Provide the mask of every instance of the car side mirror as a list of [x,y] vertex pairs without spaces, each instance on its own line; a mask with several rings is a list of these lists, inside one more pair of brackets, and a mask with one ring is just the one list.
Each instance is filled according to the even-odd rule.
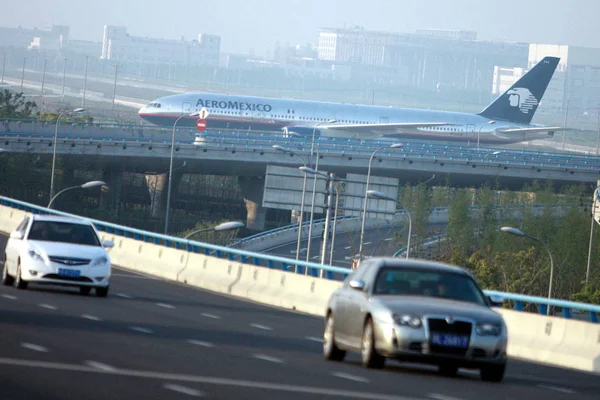
[[113,248],[114,246],[114,242],[111,240],[105,240],[102,242],[102,246],[106,248]]
[[23,232],[19,231],[13,231],[12,233],[11,231],[10,237],[11,239],[22,240],[24,236]]
[[504,299],[502,296],[496,295],[489,295],[491,296],[486,296],[488,300],[494,308],[495,307],[502,307],[504,303]]
[[359,291],[363,291],[365,287],[365,282],[361,280],[352,280],[349,282],[349,286],[354,289]]

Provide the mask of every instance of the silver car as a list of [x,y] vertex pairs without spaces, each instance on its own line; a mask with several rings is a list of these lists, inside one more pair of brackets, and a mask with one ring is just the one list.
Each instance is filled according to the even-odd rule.
[[486,297],[471,274],[461,268],[445,264],[419,260],[406,260],[394,258],[373,258],[364,261],[330,297],[326,311],[323,347],[324,356],[327,360],[342,361],[347,351],[360,352],[363,366],[370,368],[383,368],[386,358],[392,358],[402,361],[438,365],[440,373],[447,376],[454,376],[459,368],[479,369],[482,380],[494,382],[503,381],[507,359],[507,328],[502,316],[490,308],[501,303],[503,299]]

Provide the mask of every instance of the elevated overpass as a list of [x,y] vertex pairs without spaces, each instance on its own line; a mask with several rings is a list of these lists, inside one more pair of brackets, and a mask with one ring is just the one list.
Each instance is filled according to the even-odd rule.
[[[379,152],[373,163],[372,175],[397,178],[400,183],[424,181],[434,173],[437,179],[431,184],[448,182],[454,186],[476,186],[486,182],[502,188],[519,189],[535,180],[551,181],[556,185],[582,184],[595,185],[600,168],[600,157],[589,155],[474,147],[432,143],[406,142],[403,148]],[[182,173],[226,175],[238,176],[248,207],[248,221],[258,221],[249,228],[263,230],[265,210],[262,206],[265,173],[268,165],[299,167],[310,150],[310,138],[285,138],[272,134],[249,132],[214,132],[203,134],[193,142],[194,131],[179,128],[173,155],[179,165],[185,159],[185,170],[178,170],[173,179],[179,179]],[[171,153],[171,140],[163,136],[173,134],[171,129],[142,127],[134,125],[119,125],[72,123],[60,127],[56,150],[68,168],[77,168],[83,159],[105,171],[109,185],[118,189],[118,176],[121,171],[160,175],[154,179],[160,193],[165,193]],[[319,154],[319,169],[343,177],[349,173],[365,174],[373,150],[390,145],[391,141],[329,138],[321,137],[316,142]],[[3,124],[5,132],[0,134],[0,146],[11,152],[36,154],[45,159],[52,157],[55,123],[39,123],[8,121]],[[153,205],[156,215],[164,214],[164,196],[158,196]],[[286,155],[274,149],[273,145],[282,145],[298,151],[294,154]]]

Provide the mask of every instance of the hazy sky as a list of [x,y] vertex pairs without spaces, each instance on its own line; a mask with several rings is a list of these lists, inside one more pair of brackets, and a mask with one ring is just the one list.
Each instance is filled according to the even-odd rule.
[[276,43],[303,44],[316,40],[319,27],[349,27],[358,24],[366,29],[399,32],[413,32],[419,28],[432,28],[476,30],[479,39],[577,45],[600,48],[600,0],[367,0],[102,0],[97,1],[79,0],[26,0],[19,2],[3,0],[11,4],[1,8],[0,25],[5,26],[41,27],[48,24],[63,24],[71,27],[71,38],[101,41],[104,24],[125,25],[131,35],[177,39],[184,35],[187,39],[196,38],[199,32],[222,35],[222,52],[246,52],[253,48],[256,55],[265,55],[265,51]]

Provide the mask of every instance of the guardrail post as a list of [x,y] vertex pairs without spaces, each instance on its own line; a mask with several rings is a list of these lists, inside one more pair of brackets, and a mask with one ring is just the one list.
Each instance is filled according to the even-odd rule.
[[274,263],[272,260],[267,260],[267,264],[268,268],[273,269],[275,268]]
[[589,316],[590,321],[594,323],[599,323],[597,313],[592,311]]
[[255,257],[253,257],[253,261],[256,266],[261,266],[261,263],[259,258]]
[[326,271],[326,278],[330,280],[333,280],[334,278],[333,272],[329,271]]
[[567,319],[571,319],[572,318],[571,311],[569,308],[563,308],[562,310],[562,314],[563,318]]
[[234,254],[230,253],[227,253],[228,259],[232,261],[236,261],[235,260]]
[[515,310],[519,311],[523,311],[524,309],[523,305],[521,301],[514,301],[515,306]]
[[547,315],[547,305],[545,304],[538,304],[538,310],[541,315]]
[[240,258],[241,263],[246,264],[247,262],[247,257],[245,255],[241,255]]
[[297,273],[303,275],[304,273],[304,269],[305,267],[298,265],[296,266],[297,270]]
[[316,277],[318,277],[319,273],[318,275],[318,271],[317,268],[311,268],[311,276]]
[[289,267],[287,263],[282,263],[282,270],[284,271],[288,271],[289,269]]

